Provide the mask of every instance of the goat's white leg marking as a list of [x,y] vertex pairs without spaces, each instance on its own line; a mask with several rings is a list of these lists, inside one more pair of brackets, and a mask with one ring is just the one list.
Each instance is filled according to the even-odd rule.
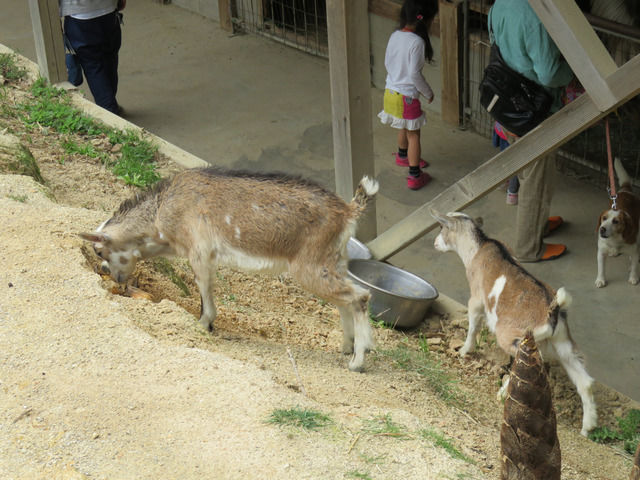
[[369,323],[367,308],[369,304],[358,299],[353,303],[354,315],[354,328],[355,332],[354,343],[354,353],[353,357],[349,363],[349,369],[352,371],[361,372],[364,368],[365,353],[374,347],[374,343],[372,337],[371,327]]
[[607,285],[605,277],[605,264],[607,255],[604,248],[598,248],[597,259],[597,265],[598,269],[597,276],[595,283],[596,288],[601,288]]
[[587,436],[588,432],[597,426],[597,408],[593,397],[592,388],[593,380],[586,370],[584,364],[569,335],[565,324],[560,322],[553,337],[550,338],[558,359],[561,364],[574,384],[581,398],[583,410],[583,417],[581,433],[583,436]]
[[505,400],[507,396],[508,388],[510,381],[510,374],[505,374],[502,380],[502,385],[497,394],[497,400],[499,401],[503,401]]
[[213,331],[215,319],[217,315],[217,311],[215,305],[213,290],[214,286],[214,278],[216,269],[214,263],[209,263],[204,259],[199,257],[190,259],[190,262],[195,275],[195,279],[198,286],[201,298],[201,311],[200,322],[203,327],[209,331]]
[[338,306],[338,310],[340,314],[341,321],[343,330],[343,337],[342,352],[345,354],[352,354],[354,350],[354,321],[352,309],[350,307],[342,306]]
[[498,318],[497,315],[497,311],[499,300],[501,294],[504,289],[507,280],[505,275],[501,275],[495,281],[491,291],[488,296],[488,300],[494,300],[493,307],[491,310],[486,312],[486,320],[488,328],[491,332],[495,332]]
[[640,257],[637,247],[634,247],[634,252],[630,256],[631,265],[630,269],[630,273],[628,278],[628,282],[633,285],[637,285],[640,280],[640,267],[639,263]]
[[480,323],[481,318],[484,313],[484,305],[482,299],[470,298],[468,304],[468,314],[469,328],[465,343],[460,350],[460,356],[464,356],[468,353],[474,350],[476,342],[476,336]]

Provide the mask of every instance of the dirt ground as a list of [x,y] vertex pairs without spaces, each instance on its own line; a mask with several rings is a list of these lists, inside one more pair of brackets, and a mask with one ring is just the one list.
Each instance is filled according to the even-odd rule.
[[[134,192],[93,159],[63,153],[58,136],[44,128],[27,132],[11,117],[0,120],[0,133],[16,136],[35,156],[47,184],[43,187],[24,175],[0,175],[0,464],[1,478],[99,478],[244,478],[499,479],[502,405],[495,399],[505,359],[488,334],[475,354],[462,360],[456,355],[467,330],[464,311],[429,316],[416,330],[375,329],[377,349],[368,356],[365,374],[350,373],[340,352],[341,330],[337,310],[298,288],[289,278],[245,274],[221,268],[218,275],[216,332],[208,334],[198,326],[199,296],[188,265],[181,258],[169,261],[189,291],[183,291],[163,273],[164,262],[143,261],[136,274],[138,288],[152,296],[152,301],[121,296],[123,289],[97,274],[91,252],[75,234],[93,229]],[[550,373],[563,461],[563,479],[627,479],[632,459],[619,449],[597,444],[580,436],[581,406],[575,390],[562,371],[553,366]],[[273,410],[293,407],[311,408],[330,416],[332,424],[312,432],[267,423]],[[615,425],[615,419],[637,405],[615,391],[595,385],[601,425]],[[424,352],[424,341],[429,345],[428,359],[454,379],[458,400],[444,399],[426,371],[409,359]],[[430,428],[446,436],[465,458],[456,458],[421,433]],[[22,86],[6,86],[3,101],[13,102],[24,94]],[[158,158],[164,175],[181,168],[166,158]],[[393,433],[376,427],[392,424],[397,427]],[[97,140],[95,146],[109,150],[108,142]]]

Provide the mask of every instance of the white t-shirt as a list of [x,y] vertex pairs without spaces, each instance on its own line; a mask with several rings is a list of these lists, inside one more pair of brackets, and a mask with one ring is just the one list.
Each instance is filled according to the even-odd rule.
[[428,100],[433,99],[433,91],[422,75],[422,69],[425,63],[425,44],[423,39],[413,32],[397,30],[390,36],[385,55],[385,66],[387,71],[386,84],[385,88],[396,91],[405,96],[416,98],[421,94]]

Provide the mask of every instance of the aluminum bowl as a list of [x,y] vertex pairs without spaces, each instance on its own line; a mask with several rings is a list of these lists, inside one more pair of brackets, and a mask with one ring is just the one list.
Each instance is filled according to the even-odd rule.
[[368,247],[354,237],[350,237],[347,244],[347,253],[349,259],[371,259],[372,257],[371,253]]
[[351,279],[371,292],[371,299],[369,305],[370,311],[374,318],[381,320],[389,326],[403,328],[413,328],[422,322],[434,300],[439,296],[435,287],[425,280],[418,276],[399,268],[377,260],[355,259],[349,261],[348,272]]

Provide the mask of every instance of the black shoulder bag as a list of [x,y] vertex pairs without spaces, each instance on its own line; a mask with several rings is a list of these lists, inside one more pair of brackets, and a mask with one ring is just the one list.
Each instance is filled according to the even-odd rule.
[[491,47],[490,58],[479,87],[481,104],[493,118],[514,134],[522,137],[549,116],[552,98],[549,92],[542,86],[510,68],[504,61],[497,46],[494,42]]

